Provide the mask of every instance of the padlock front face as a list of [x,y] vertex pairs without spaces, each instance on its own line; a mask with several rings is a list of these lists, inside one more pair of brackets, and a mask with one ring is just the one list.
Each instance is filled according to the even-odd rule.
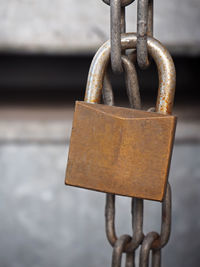
[[131,109],[96,104],[92,104],[77,101],[76,105],[72,130],[66,175],[66,184],[104,192],[111,193],[133,197],[162,201],[165,192],[171,157],[176,121],[176,117],[172,116]]

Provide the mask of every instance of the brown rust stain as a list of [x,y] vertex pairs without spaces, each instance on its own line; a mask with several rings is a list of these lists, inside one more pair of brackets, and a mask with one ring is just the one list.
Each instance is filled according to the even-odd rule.
[[82,102],[77,102],[76,106],[71,139],[66,177],[66,184],[104,192],[152,200],[162,201],[164,194],[168,176],[168,172],[174,135],[175,117],[161,114],[136,110]]

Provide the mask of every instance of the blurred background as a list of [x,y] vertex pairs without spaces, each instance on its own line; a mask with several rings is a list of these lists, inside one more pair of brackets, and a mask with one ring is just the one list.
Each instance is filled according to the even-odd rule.
[[[47,1],[31,0],[22,1],[10,0],[1,0],[0,22],[0,173],[1,177],[0,196],[0,267],[72,267],[83,266],[87,267],[110,266],[112,250],[106,239],[104,228],[104,194],[65,186],[64,181],[72,119],[75,100],[83,100],[88,71],[93,55],[100,45],[109,38],[109,7],[100,0],[86,0],[82,1],[68,0]],[[155,17],[154,36],[165,44],[172,54],[177,70],[177,85],[174,114],[178,116],[178,123],[170,176],[173,195],[173,222],[170,242],[163,251],[163,267],[199,267],[200,257],[199,251],[200,245],[200,113],[199,91],[200,63],[200,0],[175,0],[171,1],[155,0]],[[157,88],[157,73],[154,63],[147,71],[138,71],[143,107],[152,107],[155,103]],[[120,234],[131,233],[130,199],[117,197],[117,229]],[[145,231],[159,230],[161,205],[155,202],[145,201]],[[123,76],[112,76],[113,87],[117,104],[124,106],[128,105]],[[136,2],[127,8],[127,31],[136,31]]]

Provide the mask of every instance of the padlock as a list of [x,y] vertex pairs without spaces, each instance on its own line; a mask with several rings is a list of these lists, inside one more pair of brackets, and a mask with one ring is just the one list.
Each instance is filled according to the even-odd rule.
[[[165,193],[168,177],[172,151],[177,117],[170,115],[173,104],[174,93],[175,89],[175,70],[172,58],[168,52],[156,39],[148,37],[148,51],[156,63],[158,69],[159,79],[159,87],[156,108],[156,112],[150,112],[127,108],[108,106],[100,104],[104,75],[110,56],[110,44],[108,40],[97,52],[92,62],[89,73],[85,97],[85,102],[77,101],[75,109],[66,174],[66,184],[103,192],[158,201],[162,201]],[[122,49],[126,49],[135,48],[137,40],[136,34],[131,33],[123,35],[121,41]]]

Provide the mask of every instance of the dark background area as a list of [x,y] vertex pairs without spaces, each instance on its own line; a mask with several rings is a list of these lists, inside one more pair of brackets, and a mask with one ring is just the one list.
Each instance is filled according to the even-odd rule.
[[[83,99],[89,67],[92,60],[92,56],[75,56],[57,55],[46,56],[42,55],[10,54],[0,54],[0,88],[1,96],[0,100],[1,104],[14,103],[20,103],[26,105],[33,103],[37,104],[42,103],[57,103],[64,104],[76,99]],[[177,78],[176,94],[175,99],[177,104],[181,104],[182,101],[197,101],[199,96],[199,90],[198,88],[200,72],[200,57],[178,56],[173,57],[176,68]],[[137,68],[141,93],[143,101],[147,101],[156,97],[158,85],[156,65],[152,63],[149,69],[142,71]],[[117,100],[126,100],[125,85],[123,79],[123,75],[111,75],[114,93]]]

